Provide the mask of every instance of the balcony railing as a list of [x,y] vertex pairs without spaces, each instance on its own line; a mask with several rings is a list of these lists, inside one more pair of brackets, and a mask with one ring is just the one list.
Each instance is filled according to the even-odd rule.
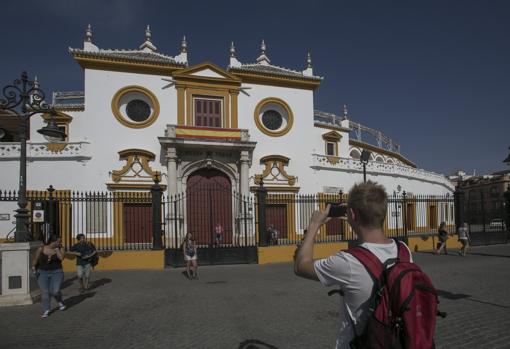
[[[442,185],[450,190],[454,189],[453,184],[444,176],[440,174],[424,170],[402,165],[371,161],[367,163],[366,168],[367,173],[369,173],[384,175],[397,176],[434,183]],[[359,160],[355,160],[347,158],[333,157],[316,154],[312,154],[313,160],[312,168],[331,169],[338,169],[357,172],[362,172],[363,168],[362,164]]]
[[[58,160],[69,161],[84,161],[89,160],[93,157],[88,150],[89,142],[72,142],[66,143],[64,147],[60,150],[55,150],[54,148],[48,147],[49,143],[43,142],[27,142],[27,160],[30,161]],[[21,147],[19,142],[2,142],[0,145],[0,161],[19,161],[20,155]]]

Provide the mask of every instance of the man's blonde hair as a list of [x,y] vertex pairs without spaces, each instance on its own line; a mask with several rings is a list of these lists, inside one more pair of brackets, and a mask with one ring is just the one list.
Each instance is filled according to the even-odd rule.
[[354,185],[349,193],[348,200],[348,207],[352,209],[356,216],[356,220],[360,226],[373,229],[378,228],[383,228],[384,221],[386,217],[388,201],[386,192],[383,186],[371,181],[366,181],[368,182]]

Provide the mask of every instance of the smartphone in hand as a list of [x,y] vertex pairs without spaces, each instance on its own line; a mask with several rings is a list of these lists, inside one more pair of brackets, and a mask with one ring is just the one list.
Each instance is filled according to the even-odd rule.
[[343,204],[328,202],[327,204],[331,205],[330,210],[328,216],[329,217],[345,217],[347,212],[347,206],[344,204]]

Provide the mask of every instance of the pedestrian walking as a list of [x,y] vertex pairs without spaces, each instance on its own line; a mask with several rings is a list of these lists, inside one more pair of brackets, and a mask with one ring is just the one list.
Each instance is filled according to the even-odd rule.
[[61,292],[60,290],[64,275],[62,268],[62,261],[64,257],[64,252],[61,243],[60,237],[52,234],[45,245],[37,249],[32,262],[32,269],[37,278],[37,281],[41,291],[43,313],[41,317],[45,318],[49,316],[51,309],[51,297],[55,298],[58,304],[59,310],[64,311],[66,307],[63,302]]
[[436,254],[439,255],[444,248],[444,250],[445,255],[449,254],[447,252],[446,242],[449,234],[446,228],[446,224],[445,222],[441,222],[439,227],[438,230],[438,240]]
[[186,269],[187,275],[190,280],[194,279],[198,279],[198,274],[197,251],[197,246],[195,241],[191,232],[187,233],[182,245],[184,257],[186,264]]
[[[370,314],[370,300],[373,294],[374,282],[367,270],[359,260],[350,253],[342,251],[324,259],[313,260],[313,248],[315,237],[320,230],[321,226],[331,220],[328,216],[331,207],[329,203],[324,211],[314,211],[302,244],[296,252],[294,268],[297,275],[306,278],[319,281],[326,286],[336,285],[340,287],[343,304],[340,311],[340,326],[337,337],[336,349],[349,349],[356,334],[362,333],[368,321]],[[412,261],[409,249],[402,241],[400,248],[395,240],[388,239],[384,234],[383,226],[387,210],[387,195],[383,187],[373,182],[369,181],[365,183],[355,185],[350,191],[347,204],[347,219],[357,236],[361,246],[371,252],[382,264],[390,259],[397,258],[399,249],[404,248],[409,252],[408,256]]]
[[465,221],[458,229],[458,239],[462,246],[459,252],[459,255],[464,256],[466,255],[469,244],[468,245],[469,239],[469,230],[468,225]]
[[95,246],[90,242],[89,242],[84,234],[78,234],[77,237],[78,243],[72,246],[69,253],[77,256],[76,260],[76,264],[77,276],[80,282],[80,288],[79,290],[81,294],[89,288],[89,283],[92,267],[92,259],[97,257],[97,252]]

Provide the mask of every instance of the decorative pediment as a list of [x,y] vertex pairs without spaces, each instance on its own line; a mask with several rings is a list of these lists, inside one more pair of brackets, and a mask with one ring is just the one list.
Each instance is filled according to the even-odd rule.
[[149,163],[155,159],[155,155],[152,152],[140,149],[127,149],[119,152],[119,159],[127,162],[120,170],[111,170],[111,176],[113,183],[108,183],[107,185],[109,189],[141,189],[148,188],[153,184],[155,179],[159,181],[161,177],[159,172],[152,169]]
[[291,187],[295,185],[297,180],[297,177],[288,174],[285,169],[289,162],[289,158],[279,155],[270,155],[264,157],[260,159],[260,163],[266,165],[261,175],[256,173],[254,183],[259,186],[262,180],[264,185],[271,186],[286,186]]
[[335,131],[330,131],[332,132],[328,132],[322,135],[322,138],[327,141],[336,142],[338,142],[342,137],[339,133]]
[[239,85],[241,84],[241,80],[228,72],[210,62],[206,62],[184,69],[182,69],[173,73],[173,77],[175,81],[182,80],[199,80],[219,82],[228,83]]

